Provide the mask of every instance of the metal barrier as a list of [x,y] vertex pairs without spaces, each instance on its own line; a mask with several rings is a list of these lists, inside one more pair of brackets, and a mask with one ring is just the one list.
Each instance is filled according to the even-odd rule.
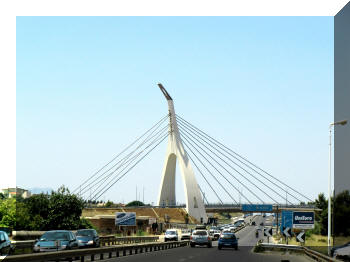
[[122,244],[140,243],[151,242],[155,242],[159,241],[159,236],[147,236],[129,237],[125,237],[105,236],[101,236],[100,239],[101,246],[119,245]]
[[19,255],[10,256],[6,257],[6,261],[26,262],[31,261],[40,261],[55,260],[64,259],[69,261],[78,260],[84,262],[86,257],[89,257],[91,261],[95,261],[95,257],[99,257],[99,260],[107,259],[115,257],[130,255],[141,253],[168,249],[185,246],[189,245],[189,241],[175,241],[171,242],[167,242],[161,243],[162,242],[141,244],[127,245],[106,247],[72,250],[62,251]]
[[341,261],[334,258],[329,257],[323,254],[306,247],[299,246],[295,245],[276,244],[262,243],[261,243],[257,245],[265,249],[282,250],[290,250],[303,252],[306,255],[312,258],[317,261],[326,262],[339,262]]

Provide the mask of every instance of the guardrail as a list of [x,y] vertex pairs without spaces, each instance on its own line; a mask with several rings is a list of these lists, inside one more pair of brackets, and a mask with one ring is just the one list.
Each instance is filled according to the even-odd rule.
[[280,250],[290,250],[303,252],[306,255],[312,258],[317,261],[326,262],[339,262],[341,261],[334,258],[329,257],[323,254],[306,247],[299,246],[295,245],[275,244],[263,243],[258,243],[259,246],[265,249]]
[[106,236],[101,236],[100,239],[101,246],[106,246],[123,244],[136,243],[155,242],[159,241],[159,236],[148,236],[128,237],[124,237]]
[[86,257],[90,257],[91,261],[95,261],[95,257],[99,257],[99,260],[107,259],[115,257],[130,255],[147,252],[151,252],[161,250],[185,246],[189,245],[189,241],[173,241],[171,242],[162,242],[141,244],[127,245],[106,247],[72,250],[62,251],[19,255],[10,256],[6,257],[6,261],[26,262],[31,261],[40,261],[55,260],[64,259],[69,261],[78,260],[84,262]]

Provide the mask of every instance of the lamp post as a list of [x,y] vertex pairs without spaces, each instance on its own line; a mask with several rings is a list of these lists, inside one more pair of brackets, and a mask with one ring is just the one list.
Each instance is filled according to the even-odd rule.
[[331,253],[331,159],[332,147],[331,149],[332,141],[332,127],[338,125],[345,125],[347,124],[347,120],[341,120],[343,121],[334,122],[329,125],[329,172],[328,191],[328,254],[330,257]]

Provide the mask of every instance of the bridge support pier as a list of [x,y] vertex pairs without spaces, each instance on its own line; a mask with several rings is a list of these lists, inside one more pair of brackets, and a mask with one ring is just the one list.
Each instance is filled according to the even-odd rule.
[[207,215],[205,209],[203,200],[192,168],[188,157],[182,142],[177,124],[173,100],[162,85],[158,84],[160,88],[167,100],[168,104],[170,122],[169,129],[169,137],[165,161],[162,173],[161,183],[158,198],[158,206],[172,206],[176,205],[175,188],[176,161],[178,161],[184,186],[186,205],[186,209],[189,215],[193,216],[197,220],[202,223],[207,223]]

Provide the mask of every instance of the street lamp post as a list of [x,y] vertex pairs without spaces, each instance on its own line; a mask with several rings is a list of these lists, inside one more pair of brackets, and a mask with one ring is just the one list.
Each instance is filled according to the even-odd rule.
[[338,125],[345,125],[347,124],[347,120],[341,120],[343,121],[334,122],[330,124],[329,129],[329,172],[328,191],[328,254],[330,257],[331,253],[331,159],[332,147],[331,149],[332,141],[332,127]]

